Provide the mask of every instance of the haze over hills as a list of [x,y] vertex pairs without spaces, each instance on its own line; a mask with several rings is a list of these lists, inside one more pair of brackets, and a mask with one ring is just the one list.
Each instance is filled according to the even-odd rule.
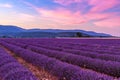
[[48,38],[63,37],[79,37],[77,36],[82,37],[111,37],[113,36],[108,34],[102,33],[97,33],[92,31],[78,30],[67,30],[53,29],[24,29],[16,26],[6,25],[0,25],[0,37],[10,37],[25,38],[37,38],[42,37],[46,38],[44,37]]

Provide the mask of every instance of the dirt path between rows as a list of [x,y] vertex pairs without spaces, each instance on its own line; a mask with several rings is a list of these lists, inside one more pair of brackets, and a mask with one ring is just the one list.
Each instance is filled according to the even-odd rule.
[[[57,77],[52,75],[43,69],[40,68],[35,66],[30,63],[26,62],[25,60],[20,57],[16,55],[14,55],[16,54],[12,52],[6,48],[2,46],[7,52],[8,53],[12,55],[10,56],[12,56],[16,59],[17,59],[19,63],[20,63],[31,71],[38,79],[39,80],[59,80]],[[0,80],[1,80],[1,79],[0,78]]]

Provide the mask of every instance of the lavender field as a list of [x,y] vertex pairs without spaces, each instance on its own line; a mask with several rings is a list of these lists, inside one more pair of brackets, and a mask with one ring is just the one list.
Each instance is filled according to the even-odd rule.
[[47,39],[14,39],[10,38],[12,39],[0,39],[0,80],[120,80],[120,39],[71,39],[53,39],[51,38]]

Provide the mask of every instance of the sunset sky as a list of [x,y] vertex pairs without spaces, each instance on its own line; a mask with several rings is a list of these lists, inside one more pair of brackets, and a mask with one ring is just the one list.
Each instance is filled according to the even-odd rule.
[[111,34],[116,36],[120,36],[120,0],[0,0],[0,25],[14,25],[19,26],[26,29],[36,28],[43,29],[79,29],[91,31],[101,32]]

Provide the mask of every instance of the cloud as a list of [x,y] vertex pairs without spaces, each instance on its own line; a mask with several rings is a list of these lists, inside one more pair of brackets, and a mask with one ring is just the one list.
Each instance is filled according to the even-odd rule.
[[[86,23],[86,24],[92,21],[92,23],[98,26],[102,26],[102,24],[101,24],[102,22],[104,27],[104,23],[105,24],[109,26],[119,26],[118,23],[119,25],[118,19],[116,20],[117,19],[113,19],[117,22],[113,23],[115,24],[109,25],[109,21],[112,21],[112,18],[117,16],[117,12],[105,13],[101,13],[98,11],[93,11],[95,12],[91,11],[95,9],[95,8],[99,8],[99,7],[103,5],[104,6],[105,4],[105,2],[108,7],[105,7],[104,9],[101,7],[102,9],[103,10],[110,8],[111,2],[108,2],[104,1],[100,3],[100,0],[86,0],[89,4],[90,5],[94,5],[94,7],[92,7],[90,11],[89,10],[86,14],[82,14],[82,11],[78,10],[80,11],[76,11],[74,12],[69,9],[67,9],[59,7],[55,9],[51,9],[50,11],[50,9],[40,8],[36,6],[35,6],[28,2],[23,2],[27,5],[31,7],[37,12],[38,12],[38,14],[37,18],[39,18],[39,20],[44,20],[45,22],[45,20],[50,22],[53,23],[53,22],[56,23],[70,26],[71,25],[80,25]],[[68,0],[70,1],[64,0],[54,0],[54,1],[59,3],[61,4],[65,2],[68,2],[64,4],[68,4],[66,5],[77,2],[81,2],[81,0]],[[114,5],[118,3],[115,3],[118,1],[116,0],[111,0],[113,4],[112,5],[111,7],[116,6]],[[101,11],[100,8],[99,10]],[[98,3],[98,7],[97,5]]]
[[109,9],[116,6],[116,5],[120,5],[120,1],[118,0],[89,0],[88,3],[88,4],[92,6],[92,7],[90,11],[93,12],[101,12]]
[[59,8],[55,10],[49,10],[40,8],[36,8],[36,9],[40,16],[44,17],[46,19],[50,19],[54,21],[62,24],[69,25],[80,24],[85,23],[85,21],[84,16],[83,18],[81,14],[78,10],[78,12],[72,12],[69,10],[61,8]]
[[[120,22],[120,13],[119,11],[115,11],[107,12],[107,10],[109,10],[114,7],[115,7],[120,4],[119,2],[120,2],[119,0],[51,0],[55,3],[59,4],[61,5],[58,5],[54,8],[48,8],[51,6],[41,7],[43,6],[34,5],[30,2],[28,1],[22,0],[23,3],[28,6],[32,9],[38,13],[36,14],[27,14],[21,13],[16,16],[19,19],[15,19],[16,21],[16,23],[20,21],[21,23],[18,24],[23,24],[28,26],[44,28],[54,28],[71,29],[82,29],[93,30],[97,30],[101,32],[103,28],[104,31],[109,31],[110,28],[115,29],[119,27],[120,27],[119,20]],[[76,4],[74,5],[70,5],[74,3]],[[83,12],[84,10],[85,12],[85,13]],[[101,30],[98,29],[100,28]],[[37,1],[39,0],[35,0]],[[64,6],[61,6],[62,5]]]
[[[1,14],[0,16],[1,20],[0,18],[0,24],[12,25],[16,25],[27,29],[30,28],[36,27],[41,24],[39,20],[37,20],[37,16],[36,15],[32,15],[27,13],[24,13],[20,12],[22,13],[14,12],[13,13],[9,13],[10,16],[9,17],[5,14]],[[39,23],[39,24],[38,25],[38,23]]]
[[116,12],[108,13],[94,13],[88,12],[88,13],[84,15],[87,20],[91,21],[95,21],[104,20],[112,17],[116,17],[117,13]]
[[57,8],[52,10],[41,8],[38,7],[31,4],[32,3],[26,2],[24,1],[25,4],[31,7],[37,12],[38,12],[38,17],[36,17],[41,19],[42,18],[44,20],[57,23],[59,24],[68,25],[80,24],[85,23],[85,19],[82,17],[81,12],[77,11],[78,12],[73,12],[67,9],[63,8]]
[[64,5],[66,6],[71,4],[74,3],[80,3],[84,1],[82,0],[54,0],[54,2],[59,4]]
[[0,7],[7,8],[12,8],[14,6],[12,5],[7,3],[5,4],[0,4]]
[[[76,3],[80,5],[75,7],[75,8],[79,7],[81,7],[81,3],[88,3],[83,5],[86,6],[84,5],[88,6],[91,6],[90,12],[101,12],[107,10],[116,6],[116,5],[120,5],[120,0],[53,0],[54,3],[57,3],[61,5],[68,6],[74,3]],[[78,8],[78,9],[79,9],[80,8]]]
[[120,17],[111,17],[113,18],[109,18],[104,20],[94,22],[94,23],[96,26],[105,27],[110,27],[115,28],[116,27],[120,27],[120,23],[119,20],[120,22]]
[[34,21],[36,18],[36,16],[29,14],[23,13],[19,13],[17,14],[16,12],[17,19],[21,21],[21,22],[25,22],[23,21],[27,22]]

